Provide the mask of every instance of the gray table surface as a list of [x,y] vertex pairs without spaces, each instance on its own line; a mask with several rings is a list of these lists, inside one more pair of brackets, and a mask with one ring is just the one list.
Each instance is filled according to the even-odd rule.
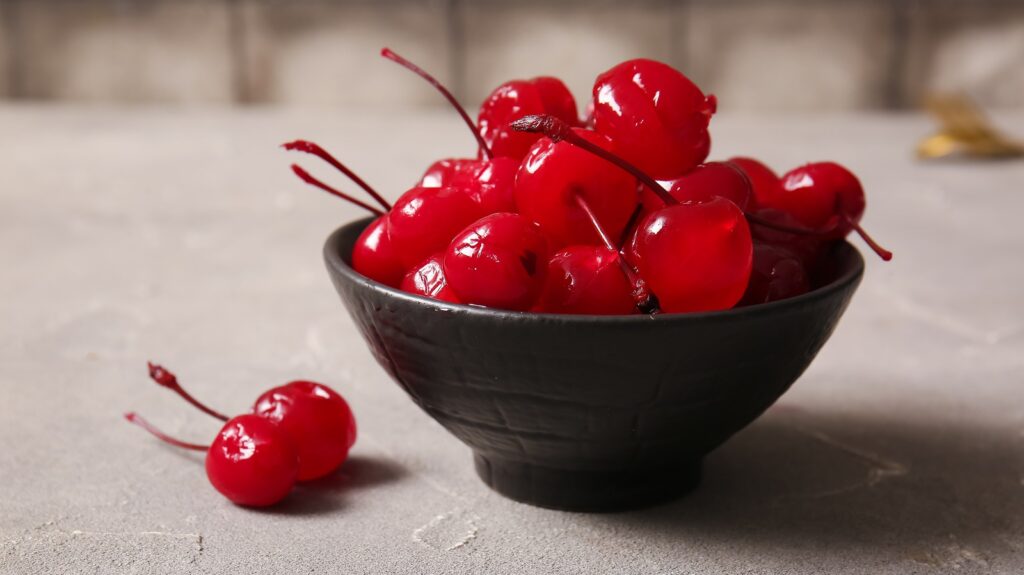
[[[358,212],[295,182],[286,167],[294,159],[339,182],[312,159],[289,156],[274,145],[297,136],[318,139],[394,198],[436,157],[470,153],[472,143],[457,119],[449,113],[117,110],[84,108],[0,107],[0,558],[0,573],[331,573],[644,574],[1024,572],[1024,192],[1024,162],[921,164],[911,158],[912,145],[931,128],[920,116],[742,117],[723,114],[714,121],[715,157],[751,153],[781,168],[816,159],[839,159],[861,175],[870,197],[865,225],[897,255],[890,265],[870,258],[864,283],[836,333],[807,373],[773,409],[708,458],[702,487],[689,497],[649,510],[607,515],[562,513],[517,504],[488,491],[473,474],[469,451],[414,406],[374,362],[329,285],[319,253],[325,235]],[[262,390],[298,377],[322,380],[348,396],[359,420],[361,437],[341,473],[298,490],[279,508],[257,512],[232,506],[208,485],[199,456],[162,445],[120,419],[122,411],[136,409],[173,434],[198,441],[211,439],[218,425],[146,380],[144,361],[162,360],[210,404],[241,413]],[[1011,128],[1024,126],[1020,115],[1001,118]]]

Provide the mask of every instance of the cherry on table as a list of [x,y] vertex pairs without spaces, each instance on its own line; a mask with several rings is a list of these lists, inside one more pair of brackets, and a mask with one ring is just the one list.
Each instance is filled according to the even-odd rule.
[[349,450],[356,440],[357,432],[354,415],[345,399],[331,388],[312,381],[298,380],[266,391],[257,399],[253,409],[254,414],[278,425],[291,439],[297,451],[299,461],[298,480],[305,481],[320,478],[336,470],[347,458]]
[[290,438],[277,424],[253,414],[244,414],[228,420],[219,432],[210,446],[185,442],[168,436],[134,413],[128,413],[124,415],[128,421],[143,428],[163,441],[181,448],[206,452],[205,467],[208,479],[215,489],[235,504],[253,507],[263,507],[272,505],[280,501],[290,492],[298,476],[299,458]]
[[544,284],[549,256],[548,243],[538,226],[521,215],[513,213],[497,213],[483,217],[469,226],[455,237],[444,252],[443,267],[448,284],[462,302],[511,310],[527,310],[533,306]]
[[599,76],[593,88],[595,130],[613,140],[622,156],[628,161],[655,178],[664,180],[679,177],[705,160],[710,149],[709,122],[717,107],[715,96],[705,96],[697,86],[679,71],[663,63],[647,59],[636,59],[623,62]]
[[[327,386],[312,381],[298,380],[273,388],[262,394],[255,402],[252,413],[278,425],[289,438],[297,452],[299,460],[298,480],[303,481],[324,476],[338,468],[346,460],[349,450],[356,440],[357,428],[353,412],[343,397]],[[222,421],[228,421],[228,417],[208,407],[191,396],[179,383],[175,375],[164,367],[150,362],[148,366],[150,377],[159,384],[172,390],[198,409]]]

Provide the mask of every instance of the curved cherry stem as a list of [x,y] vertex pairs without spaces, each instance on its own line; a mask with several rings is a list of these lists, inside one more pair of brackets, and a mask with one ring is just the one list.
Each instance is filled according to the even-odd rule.
[[129,412],[124,414],[125,419],[131,423],[142,428],[162,441],[181,448],[198,451],[207,451],[210,447],[203,445],[185,442],[172,437],[166,434],[151,424],[134,412]]
[[376,190],[350,169],[317,144],[304,140],[297,140],[281,144],[283,148],[290,151],[298,151],[310,154],[318,157],[326,162],[341,172],[365,191],[381,206],[388,212],[391,208],[391,204],[380,195]]
[[849,217],[844,214],[843,217],[851,227],[874,252],[884,261],[891,261],[893,254],[891,251],[887,250],[880,245],[857,223],[852,221]]
[[201,411],[213,417],[223,421],[229,421],[228,417],[210,408],[196,399],[190,394],[179,384],[175,375],[171,372],[160,365],[151,362],[147,362],[149,376],[154,381],[160,385],[169,389],[176,393],[189,403]]
[[377,208],[359,200],[326,184],[312,176],[302,168],[296,164],[292,164],[291,169],[298,177],[308,184],[312,185],[328,193],[336,196],[365,209],[378,217],[384,215],[384,212]]
[[659,312],[658,299],[648,289],[645,281],[641,278],[636,270],[627,262],[619,249],[611,239],[586,200],[580,193],[573,193],[575,200],[591,222],[606,248],[614,252],[621,268],[633,288],[631,294],[634,299],[636,307],[643,313],[652,314]]
[[615,154],[587,140],[572,130],[570,125],[556,117],[549,115],[528,115],[510,123],[510,127],[517,131],[543,134],[555,142],[563,141],[585,150],[614,164],[635,177],[643,184],[651,189],[667,205],[675,205],[680,202],[670,194],[654,179],[632,164]]
[[493,154],[480,132],[477,125],[471,118],[463,107],[449,90],[434,77],[418,66],[384,46],[381,51],[381,56],[395,62],[418,75],[429,83],[442,94],[458,113],[474,135],[482,152],[487,159],[491,159]]

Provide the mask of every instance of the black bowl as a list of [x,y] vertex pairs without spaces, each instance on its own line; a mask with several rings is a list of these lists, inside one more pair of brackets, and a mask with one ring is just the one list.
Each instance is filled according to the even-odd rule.
[[805,370],[834,329],[863,275],[864,261],[849,243],[838,244],[816,289],[799,297],[755,306],[708,313],[619,316],[554,315],[506,311],[439,302],[392,289],[356,273],[348,264],[353,244],[370,219],[339,227],[327,240],[324,255],[333,284],[380,364],[420,407],[474,451],[477,474],[493,489],[515,500],[546,507],[582,511],[607,511],[639,507],[681,495],[698,485],[702,458],[770,407]]

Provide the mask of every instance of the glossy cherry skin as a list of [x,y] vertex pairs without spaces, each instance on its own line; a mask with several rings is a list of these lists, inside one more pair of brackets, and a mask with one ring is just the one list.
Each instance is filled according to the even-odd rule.
[[842,238],[852,230],[854,225],[859,222],[865,210],[866,202],[864,191],[857,177],[842,166],[833,162],[820,162],[808,164],[790,171],[782,177],[781,186],[774,195],[768,197],[762,202],[763,206],[778,209],[791,215],[804,226],[814,229],[826,230],[825,236],[834,239]]
[[[593,225],[575,199],[575,194],[580,194],[590,206],[602,226],[612,238],[617,238],[621,235],[638,203],[638,188],[634,177],[607,161],[564,141],[556,143],[545,137],[537,142],[523,161],[518,173],[515,191],[515,202],[519,213],[539,225],[554,249],[576,244],[601,245],[601,240]],[[592,143],[614,152],[616,148],[609,139],[592,131],[577,128],[572,130]]]
[[533,306],[544,284],[550,254],[547,241],[536,224],[516,213],[497,213],[485,217],[472,224],[454,238],[444,254],[444,271],[449,285],[462,302],[511,310],[527,310]]
[[366,277],[392,287],[398,287],[405,273],[405,268],[400,262],[397,253],[394,249],[387,231],[386,216],[381,216],[374,220],[359,236],[353,248],[352,257],[353,269]]
[[438,161],[431,165],[421,180],[420,187],[438,187],[449,186],[466,189],[479,204],[484,214],[515,211],[514,196],[515,179],[521,162],[507,157],[497,157],[490,160],[451,159]]
[[410,270],[403,280],[400,287],[404,291],[418,295],[452,303],[463,303],[448,285],[443,268],[443,251],[431,256],[419,265]]
[[775,245],[755,242],[752,269],[747,289],[739,305],[751,305],[786,299],[808,292],[810,288],[809,279],[800,258],[785,248]]
[[455,174],[469,166],[477,163],[480,160],[467,158],[448,158],[437,161],[430,165],[424,173],[417,185],[420,187],[434,188],[450,186]]
[[[829,242],[819,234],[798,234],[783,231],[756,223],[751,223],[750,227],[752,236],[756,243],[768,244],[780,247],[798,258],[805,270],[810,271],[816,269],[819,262]],[[788,213],[772,208],[760,208],[753,212],[757,218],[792,228],[800,228],[804,225]]]
[[747,157],[736,157],[728,159],[728,163],[736,166],[744,172],[750,181],[753,192],[754,206],[759,205],[757,200],[772,197],[777,194],[781,184],[780,178],[770,167],[755,159]]
[[636,59],[621,63],[599,76],[593,88],[595,130],[613,139],[624,158],[655,178],[663,180],[677,178],[704,161],[710,148],[709,121],[716,108],[715,96],[705,96],[697,86],[681,73],[670,66],[653,60]]
[[[723,197],[733,202],[744,212],[752,206],[752,187],[745,173],[736,166],[721,162],[708,162],[694,168],[679,178],[662,182],[669,191],[671,195],[681,202],[700,202],[709,200],[715,197]],[[653,192],[644,187],[641,198],[646,213],[664,207],[664,202]]]
[[299,465],[297,479],[303,481],[322,477],[336,470],[345,460],[349,450],[356,438],[356,423],[349,405],[337,392],[319,383],[307,381],[294,381],[285,385],[268,390],[257,399],[252,412],[277,425],[288,437],[297,450]]
[[636,312],[630,284],[619,265],[617,252],[604,247],[588,245],[577,245],[568,247],[554,254],[548,262],[548,275],[539,303],[539,311],[550,313],[604,315],[624,315]]
[[721,310],[733,307],[745,292],[751,270],[753,245],[745,216],[733,202],[718,197],[705,202],[678,204],[653,212],[642,219],[628,245],[627,255],[658,300],[663,311],[671,313]]
[[401,196],[387,216],[387,232],[399,261],[405,269],[410,269],[431,255],[444,249],[456,234],[483,215],[479,204],[466,189],[451,187],[434,188],[414,187]]
[[238,505],[257,507],[269,506],[283,499],[292,488],[298,476],[299,464],[298,453],[291,440],[282,428],[270,420],[255,414],[244,414],[231,419],[223,426],[207,452],[206,471],[210,482],[220,493]]
[[540,77],[530,80],[514,80],[503,84],[494,90],[481,106],[478,118],[480,132],[495,157],[509,157],[520,161],[540,137],[539,135],[513,131],[509,126],[511,122],[527,115],[538,114],[547,114],[552,115],[574,126],[579,125],[576,102],[568,89],[561,80],[551,77]]

